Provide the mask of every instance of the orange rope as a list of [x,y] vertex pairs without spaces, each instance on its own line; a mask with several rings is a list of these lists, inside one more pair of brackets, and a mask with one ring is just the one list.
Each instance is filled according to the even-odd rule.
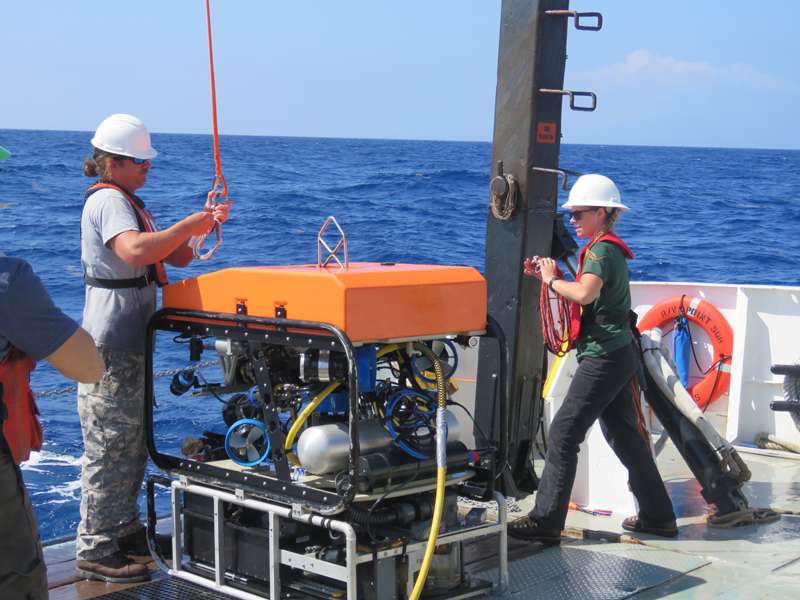
[[221,163],[220,159],[216,104],[215,82],[213,56],[210,9],[210,0],[206,0],[208,36],[210,67],[211,93],[213,122],[214,155],[216,168],[215,175],[214,189],[216,189],[218,183],[222,183],[222,196],[227,198],[227,186],[221,171]]

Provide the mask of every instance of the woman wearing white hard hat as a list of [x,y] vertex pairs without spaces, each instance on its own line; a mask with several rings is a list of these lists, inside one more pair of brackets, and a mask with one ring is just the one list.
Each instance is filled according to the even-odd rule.
[[630,486],[640,506],[639,514],[622,522],[626,530],[674,538],[678,533],[672,504],[647,444],[638,428],[631,383],[640,365],[640,353],[631,333],[629,317],[631,304],[627,259],[633,259],[632,251],[612,230],[615,220],[629,208],[621,203],[619,191],[611,180],[601,175],[592,174],[580,177],[572,189],[565,205],[578,237],[591,240],[580,254],[578,277],[574,283],[558,278],[555,261],[549,258],[538,259],[538,265],[529,259],[525,261],[525,273],[537,277],[554,292],[573,303],[571,336],[575,343],[579,365],[563,403],[550,425],[548,449],[534,508],[530,513],[508,526],[508,533],[515,538],[553,545],[558,544],[565,523],[576,470],[579,447],[591,426],[599,419],[603,433],[620,460],[628,470]]
[[148,458],[143,425],[145,340],[146,325],[156,309],[157,286],[167,283],[165,263],[179,268],[188,265],[194,257],[191,239],[208,233],[216,223],[227,220],[229,203],[214,203],[215,192],[209,192],[205,208],[160,231],[144,202],[134,193],[146,183],[151,161],[158,154],[151,144],[150,134],[142,121],[130,115],[116,113],[102,122],[91,141],[95,152],[84,160],[84,174],[99,178],[86,192],[81,223],[81,256],[86,293],[83,325],[93,337],[108,368],[99,385],[79,385],[78,404],[83,436],[81,521],[78,528],[76,576],[83,578],[125,583],[150,579],[148,568],[125,555],[147,553],[144,527],[140,519],[138,500]]

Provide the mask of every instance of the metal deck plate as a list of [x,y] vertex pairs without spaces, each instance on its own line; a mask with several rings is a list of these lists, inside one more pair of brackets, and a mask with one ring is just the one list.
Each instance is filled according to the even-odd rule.
[[[509,594],[514,595],[515,599],[580,600],[619,600],[670,580],[709,563],[707,559],[700,557],[642,546],[625,544],[578,542],[546,550],[541,553],[516,562],[510,572]],[[480,574],[493,578],[492,571]]]
[[143,585],[100,596],[103,600],[232,600],[230,596],[213,591],[187,581],[172,577],[164,578]]

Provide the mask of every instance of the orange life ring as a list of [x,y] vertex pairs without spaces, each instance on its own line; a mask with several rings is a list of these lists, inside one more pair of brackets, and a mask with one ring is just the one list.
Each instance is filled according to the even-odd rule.
[[684,296],[677,296],[658,303],[643,316],[638,324],[638,329],[643,332],[657,327],[663,330],[665,326],[678,316],[682,306],[688,319],[702,327],[711,341],[715,359],[714,368],[710,369],[704,379],[687,390],[698,406],[704,409],[729,389],[731,375],[731,362],[733,347],[733,331],[726,319],[712,304],[699,298]]

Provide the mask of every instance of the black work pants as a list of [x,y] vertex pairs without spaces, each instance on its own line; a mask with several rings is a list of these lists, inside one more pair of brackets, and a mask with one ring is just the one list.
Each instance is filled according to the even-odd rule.
[[21,471],[15,463],[10,450],[0,430],[0,600],[46,600],[48,596],[48,585],[43,554],[33,507],[22,479]]
[[637,345],[633,342],[627,346],[602,357],[586,357],[581,360],[564,401],[550,425],[548,450],[534,509],[529,513],[542,528],[561,531],[564,527],[577,467],[579,448],[591,426],[599,419],[606,440],[629,473],[631,489],[640,506],[639,516],[647,522],[660,523],[675,520],[672,504],[651,453],[638,429],[630,384],[638,368],[640,357]]

